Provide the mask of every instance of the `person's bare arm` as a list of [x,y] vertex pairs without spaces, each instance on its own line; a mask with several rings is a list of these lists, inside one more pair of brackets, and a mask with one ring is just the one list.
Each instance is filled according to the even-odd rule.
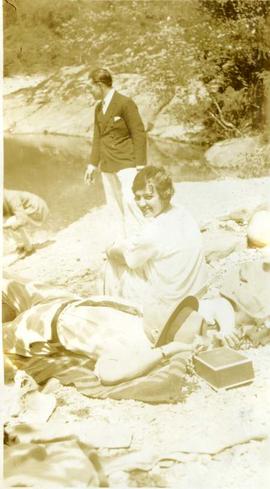
[[21,208],[16,211],[15,215],[11,216],[12,217],[7,218],[3,224],[4,229],[10,229],[15,230],[27,224],[29,221],[28,217],[23,208]]
[[109,355],[108,354],[103,356],[97,361],[96,370],[102,384],[107,385],[113,385],[133,379],[144,375],[151,370],[163,360],[167,359],[173,355],[185,351],[192,351],[194,345],[177,342],[173,342],[160,348],[145,350],[140,354],[139,352],[121,351],[117,351]]
[[106,250],[106,254],[108,259],[120,265],[125,266],[127,265],[126,261],[124,257],[124,243],[119,242],[114,244],[111,247]]
[[11,191],[4,189],[4,201],[7,205],[9,210],[7,218],[4,221],[3,228],[10,228],[15,230],[21,226],[25,225],[28,221],[28,217],[25,211],[22,198],[22,193],[19,191]]

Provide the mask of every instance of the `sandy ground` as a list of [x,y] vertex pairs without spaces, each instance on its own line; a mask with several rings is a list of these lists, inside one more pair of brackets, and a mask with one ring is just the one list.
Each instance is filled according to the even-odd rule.
[[[22,275],[34,281],[41,281],[65,287],[74,292],[85,295],[101,292],[101,279],[104,263],[106,246],[115,240],[117,230],[115,222],[107,207],[96,208],[53,236],[40,230],[34,238],[36,242],[53,241],[49,246],[39,249],[31,256],[17,262],[8,268],[10,272]],[[176,190],[174,198],[175,202],[186,206],[192,213],[200,225],[204,223],[214,221],[217,217],[229,214],[236,209],[247,209],[247,215],[259,204],[270,199],[270,177],[243,180],[239,179],[229,179],[205,182],[184,182],[175,184]],[[227,266],[227,262],[235,263],[242,257],[254,255],[254,251],[244,249],[231,255],[226,259],[211,263],[211,269],[218,270]],[[235,225],[236,235],[240,236],[244,234],[247,228]]]
[[[57,404],[51,419],[69,422],[74,420],[101,421],[119,429],[119,434],[124,429],[131,433],[132,440],[129,449],[99,449],[112,487],[180,487],[184,489],[251,489],[255,487],[266,488],[270,480],[268,470],[270,422],[270,382],[269,378],[270,362],[270,345],[255,349],[245,350],[245,355],[254,361],[255,379],[252,384],[231,390],[216,393],[206,383],[193,377],[196,388],[184,403],[173,405],[150,405],[133,401],[91,400],[79,394],[74,388],[58,386],[55,392]],[[52,237],[55,242],[9,267],[8,272],[22,274],[32,280],[55,284],[84,295],[100,292],[105,248],[115,234],[114,221],[104,206],[92,211]],[[252,208],[269,197],[270,178],[245,180],[231,180],[177,184],[176,200],[188,206],[200,223],[212,221],[217,217],[240,207]],[[222,273],[242,260],[258,258],[257,250],[241,249],[221,259],[212,262],[208,268],[215,282]],[[7,385],[4,393],[8,401],[13,390]],[[237,226],[237,235],[245,234],[245,227]],[[123,459],[123,453],[132,458]],[[112,458],[116,464],[111,465]]]
[[103,424],[118,429],[120,435],[124,431],[131,434],[131,443],[128,449],[98,449],[112,487],[180,487],[184,489],[242,489],[269,488],[269,441],[266,437],[269,432],[270,407],[269,400],[269,390],[270,346],[244,352],[253,361],[255,372],[255,380],[252,384],[235,389],[216,393],[202,381],[195,380],[197,388],[183,404],[155,406],[133,401],[92,400],[78,394],[73,387],[58,387],[55,392],[57,407],[50,420],[71,423],[78,420]]

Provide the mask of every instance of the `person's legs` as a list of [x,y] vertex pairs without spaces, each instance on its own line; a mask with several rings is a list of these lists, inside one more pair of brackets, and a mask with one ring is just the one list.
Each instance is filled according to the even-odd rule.
[[122,199],[123,203],[124,217],[125,232],[127,236],[136,232],[138,228],[142,225],[145,219],[142,213],[136,204],[134,199],[134,195],[132,189],[132,185],[137,172],[136,168],[128,168],[118,172],[118,177],[121,184]]
[[121,295],[121,285],[120,287],[121,279],[122,275],[124,271],[124,267],[120,265],[115,264],[109,260],[105,263],[104,272],[103,293],[106,295],[114,296],[116,297],[120,297]]
[[110,295],[116,297],[120,297],[130,301],[141,309],[144,299],[147,294],[149,289],[143,271],[131,270],[124,266],[119,265],[109,261],[106,264],[104,271],[104,282],[103,293],[106,295]]
[[112,173],[102,172],[102,179],[106,201],[107,206],[110,214],[112,218],[109,224],[112,228],[111,234],[119,239],[126,237],[125,236],[124,211],[122,197],[121,189],[121,185],[116,173]]
[[137,230],[140,225],[144,222],[144,217],[135,202],[132,190],[132,184],[136,174],[136,168],[128,168],[115,173],[110,173],[102,172],[102,178],[106,200],[108,206],[116,220],[121,234],[118,238],[128,236]]

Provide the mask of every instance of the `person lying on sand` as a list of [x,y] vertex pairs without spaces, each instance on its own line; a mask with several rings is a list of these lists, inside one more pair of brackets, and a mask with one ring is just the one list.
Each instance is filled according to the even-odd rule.
[[[35,373],[35,360],[39,369],[44,358],[50,358],[49,367],[49,377],[56,376],[54,364],[62,356],[76,355],[90,361],[92,370],[103,385],[116,385],[147,374],[153,368],[167,362],[176,355],[183,355],[183,360],[201,349],[209,348],[226,344],[233,348],[238,348],[246,337],[251,338],[251,345],[264,344],[270,340],[270,312],[269,308],[270,280],[270,256],[261,263],[250,262],[241,265],[231,272],[235,275],[224,280],[221,290],[223,297],[199,301],[194,297],[190,296],[181,301],[174,309],[168,309],[161,323],[158,311],[147,316],[153,319],[152,329],[157,334],[149,336],[149,323],[146,324],[139,310],[130,302],[107,296],[93,296],[87,300],[59,288],[53,288],[11,277],[3,279],[3,345],[8,377],[12,368],[25,369],[22,359],[31,360],[31,375]],[[236,326],[234,312],[234,307],[236,312]],[[71,361],[70,368],[74,370]]]
[[32,193],[23,191],[4,189],[3,194],[3,228],[13,239],[17,244],[17,252],[26,255],[34,251],[34,247],[28,234],[26,228],[32,225],[34,226],[38,226],[42,225],[48,215],[48,207],[44,200],[38,196]]
[[175,310],[167,310],[167,317],[155,341],[151,342],[145,333],[143,319],[138,311],[127,301],[118,301],[111,297],[99,296],[84,299],[59,289],[48,288],[21,280],[8,278],[3,281],[3,343],[4,351],[7,356],[36,357],[43,355],[60,355],[63,350],[85,356],[93,361],[95,372],[104,385],[114,385],[141,376],[163,361],[167,360],[176,353],[197,351],[199,347],[204,347],[205,325],[196,311],[199,306],[196,298],[189,297],[179,303]]
[[265,344],[270,342],[270,247],[266,247],[261,249],[262,260],[258,261],[253,260],[240,263],[224,275],[220,285],[220,294],[232,304],[235,316],[235,330],[241,340],[240,344],[250,346],[256,346]]
[[203,245],[199,227],[191,215],[184,207],[172,205],[171,201],[174,191],[172,180],[163,168],[152,166],[147,166],[136,174],[132,187],[135,201],[145,219],[144,223],[138,231],[124,240],[115,242],[107,251],[108,261],[105,274],[105,294],[121,297],[130,300],[135,303],[142,309],[154,310],[157,306],[160,311],[169,307],[175,307],[183,299],[189,295],[201,296],[207,281],[207,271],[203,251]]
[[[262,260],[258,261],[253,260],[237,264],[232,270],[230,270],[224,275],[220,285],[220,294],[229,301],[233,307],[236,326],[232,329],[238,334],[239,342],[236,337],[235,348],[237,345],[256,346],[270,342],[270,202],[264,202],[249,212],[243,209],[242,212],[238,212],[238,216],[245,216],[247,224],[247,247],[260,249]],[[237,214],[235,211],[234,218]]]
[[[42,284],[35,284],[22,279],[8,277],[3,279],[3,346],[8,378],[11,370],[16,367],[19,358],[19,368],[24,369],[22,359],[31,360],[31,375],[35,373],[35,358],[39,369],[42,358],[50,358],[50,377],[56,376],[53,365],[63,355],[75,355],[89,360],[96,376],[103,385],[115,385],[144,375],[156,366],[169,362],[174,355],[183,354],[185,358],[200,350],[225,343],[232,347],[237,346],[238,337],[237,330],[233,331],[234,322],[233,309],[230,303],[223,298],[198,302],[195,297],[190,296],[181,301],[174,309],[168,309],[161,323],[158,311],[147,316],[153,319],[152,329],[157,334],[149,336],[149,323],[146,324],[139,310],[130,302],[107,296],[93,296],[87,300],[59,288],[52,288]],[[223,324],[224,330],[215,327],[216,323]],[[157,323],[161,326],[156,329]]]

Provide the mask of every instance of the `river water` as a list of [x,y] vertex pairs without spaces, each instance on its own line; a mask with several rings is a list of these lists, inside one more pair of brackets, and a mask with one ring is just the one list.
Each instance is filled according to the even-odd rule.
[[[56,136],[52,138],[48,136],[25,136],[9,137],[4,139],[4,186],[8,188],[30,191],[44,198],[50,209],[50,214],[45,226],[47,230],[55,232],[65,227],[85,214],[94,207],[105,203],[103,189],[100,179],[90,186],[84,184],[83,179],[85,168],[89,160],[90,146],[87,141],[79,138]],[[148,162],[167,166],[172,176],[175,181],[196,181],[214,179],[215,175],[203,165],[203,149],[199,147],[178,146],[165,144],[161,145],[151,141],[148,148]]]

